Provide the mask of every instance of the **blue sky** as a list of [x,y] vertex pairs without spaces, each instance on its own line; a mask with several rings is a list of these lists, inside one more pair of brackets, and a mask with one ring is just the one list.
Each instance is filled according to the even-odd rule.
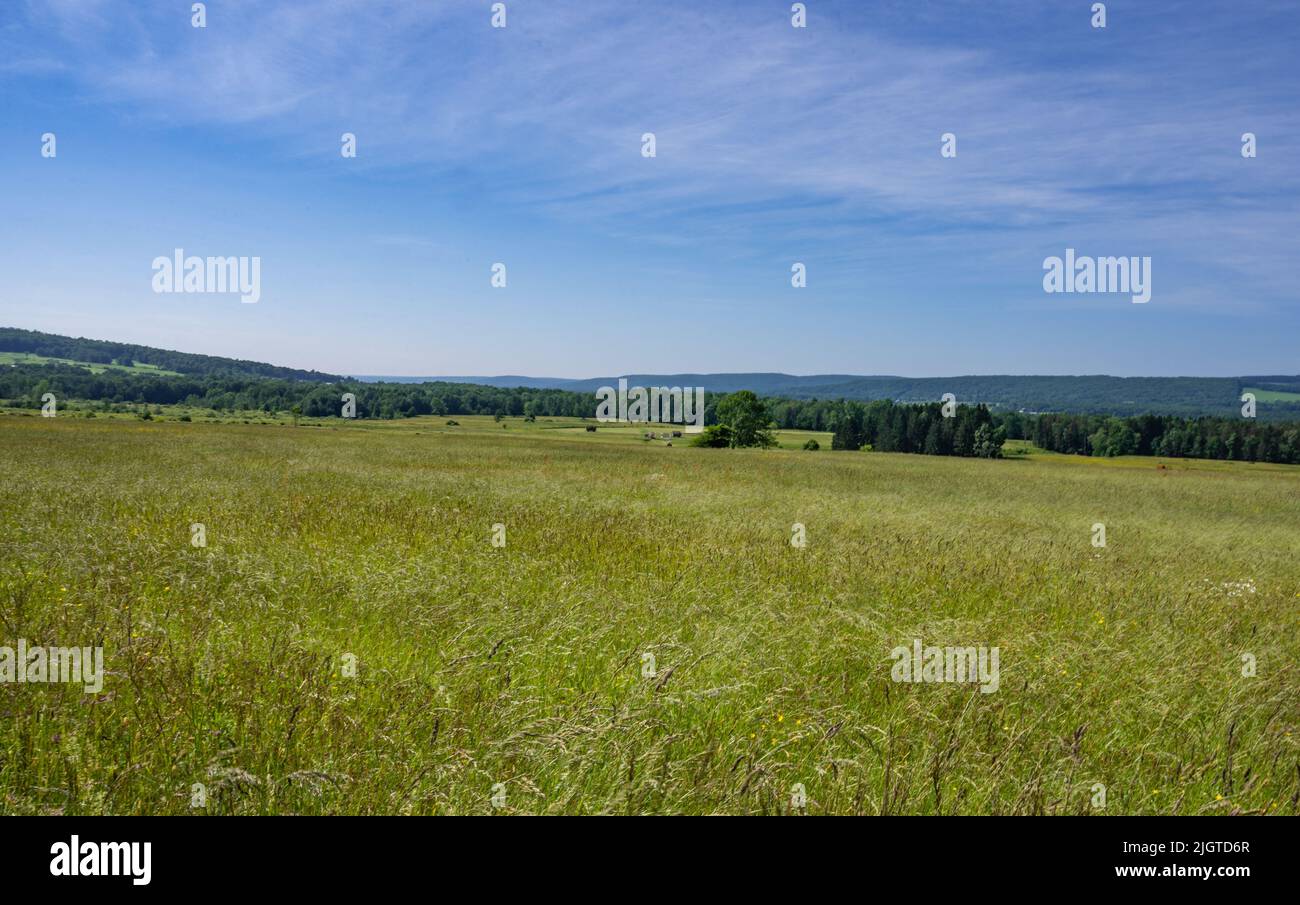
[[[1090,1],[808,2],[808,28],[790,27],[790,2],[551,2],[507,0],[507,28],[491,28],[491,2],[208,1],[206,29],[192,28],[188,2],[7,1],[0,5],[0,268],[0,324],[359,374],[520,374],[583,377],[635,372],[769,371],[937,376],[978,373],[1247,374],[1300,372],[1297,231],[1300,221],[1300,9],[1293,2],[1108,2],[1106,29],[1091,28]],[[1048,295],[1042,290],[1043,260],[1072,246],[1081,254],[1152,257],[1152,301],[1136,306],[1124,294]],[[244,306],[235,295],[153,293],[151,261],[180,247],[193,254],[261,256],[262,301]],[[489,286],[492,263],[507,264],[508,288]],[[1257,134],[1258,158],[1241,157],[1241,133]],[[339,155],[341,133],[357,134],[357,158]],[[790,265],[807,265],[808,288],[791,288]],[[57,134],[57,158],[40,156],[42,133]],[[957,157],[940,157],[942,133],[957,135]],[[656,133],[657,157],[641,157],[642,133]]]

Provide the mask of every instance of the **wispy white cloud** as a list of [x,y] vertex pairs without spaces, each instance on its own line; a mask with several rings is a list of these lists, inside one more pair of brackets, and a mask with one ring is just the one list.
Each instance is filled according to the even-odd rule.
[[[584,220],[669,243],[744,233],[847,242],[860,230],[890,250],[919,235],[968,236],[968,253],[986,255],[993,243],[1025,245],[1024,229],[1077,242],[1139,243],[1152,236],[1189,261],[1215,256],[1222,267],[1281,290],[1273,257],[1296,228],[1300,137],[1292,112],[1258,90],[1282,50],[1275,44],[1224,49],[1193,15],[1141,45],[1117,16],[1106,34],[1044,32],[1042,41],[1060,46],[1060,65],[1027,61],[1004,46],[946,35],[928,38],[815,14],[810,29],[790,29],[784,6],[589,1],[567,4],[509,3],[509,28],[491,29],[487,3],[434,4],[417,0],[317,0],[208,3],[208,28],[190,29],[188,5],[62,0],[29,5],[24,26],[3,31],[8,47],[22,45],[34,30],[59,50],[59,62],[87,95],[167,126],[229,127],[272,143],[284,156],[334,157],[340,132],[357,133],[361,168],[426,168],[433,178],[471,169],[486,199],[541,207],[558,220]],[[1098,57],[1091,67],[1072,61],[1106,39],[1145,52]],[[1240,79],[1196,77],[1199,53],[1219,67],[1240,57]],[[1247,129],[1261,135],[1261,157],[1248,163],[1238,156],[1239,134]],[[642,159],[638,139],[648,130],[658,138],[658,158]],[[957,133],[958,158],[940,159],[939,135]],[[1254,229],[1231,229],[1232,218],[1249,219]],[[1031,17],[1034,5],[1013,6]]]

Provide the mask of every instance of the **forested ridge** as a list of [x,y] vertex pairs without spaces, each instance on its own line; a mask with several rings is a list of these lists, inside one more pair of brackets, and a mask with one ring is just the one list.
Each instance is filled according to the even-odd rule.
[[341,379],[339,375],[277,366],[259,362],[167,350],[146,346],[60,335],[0,326],[0,352],[17,352],[94,364],[120,364],[143,363],[187,375],[214,376],[218,375],[267,377],[291,380],[316,381]]
[[61,400],[87,400],[110,405],[183,405],[229,412],[256,410],[267,412],[293,411],[308,417],[340,416],[344,392],[355,396],[357,418],[397,418],[429,415],[482,414],[593,417],[596,403],[591,395],[546,389],[507,389],[457,383],[387,384],[342,380],[315,382],[246,376],[153,376],[109,371],[98,374],[67,364],[21,364],[0,369],[0,400],[19,407],[39,408],[41,395],[49,391]]
[[[1300,420],[1300,374],[1229,377],[1118,377],[1106,375],[979,375],[915,378],[888,376],[822,375],[800,376],[777,373],[708,373],[665,375],[630,375],[630,386],[702,386],[712,394],[748,389],[766,398],[824,405],[836,399],[928,403],[952,392],[960,402],[986,405],[992,412],[1065,413],[1127,417],[1149,414],[1159,415],[1235,417],[1241,405],[1241,394],[1247,390],[1262,391],[1257,413],[1258,421]],[[172,351],[137,345],[71,337],[14,328],[0,328],[0,352],[19,352],[99,365],[142,363],[189,376],[264,377],[298,381],[325,382],[345,380],[341,375],[275,366],[266,363]],[[583,379],[515,377],[369,378],[362,381],[401,384],[459,383],[502,389],[525,387],[590,394],[603,385],[616,385],[617,377]]]
[[[939,401],[763,398],[762,403],[776,428],[832,432],[832,449],[966,456],[999,457],[1005,439],[1026,439],[1047,451],[1094,456],[1136,455],[1258,461],[1300,464],[1300,422],[1237,417],[1192,417],[1175,414],[1144,414],[1128,417],[1099,414],[1002,412],[983,404],[956,404],[945,409]],[[311,418],[340,417],[345,392],[356,396],[356,417],[388,419],[430,415],[482,415],[593,418],[596,402],[592,393],[543,388],[503,387],[435,381],[420,383],[371,383],[298,370],[183,353],[151,354],[146,362],[172,371],[190,367],[195,373],[162,375],[110,370],[98,374],[73,364],[22,362],[0,369],[0,405],[37,410],[45,393],[54,393],[61,405],[75,401],[105,410],[129,410],[138,406],[182,405],[219,412],[289,412]],[[29,348],[20,350],[47,357],[84,360],[95,353],[103,363],[145,361],[126,350],[145,348],[5,329],[9,341],[18,333]],[[1291,392],[1296,378],[1279,376],[1251,378],[1261,391]],[[707,393],[704,423],[714,425],[723,394]],[[262,376],[256,369],[269,369],[281,376]],[[1261,416],[1272,404],[1259,403]]]

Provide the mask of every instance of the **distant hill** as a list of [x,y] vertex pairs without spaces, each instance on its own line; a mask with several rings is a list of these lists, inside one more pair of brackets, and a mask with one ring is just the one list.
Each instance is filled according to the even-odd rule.
[[[1240,412],[1242,392],[1255,391],[1262,417],[1300,418],[1300,376],[1190,377],[1151,377],[1003,375],[912,378],[893,376],[862,376],[838,374],[797,376],[781,373],[745,373],[626,375],[630,386],[703,386],[709,393],[725,393],[747,388],[761,395],[791,399],[848,399],[866,401],[887,399],[902,402],[938,401],[944,393],[953,393],[960,402],[984,403],[997,410],[1009,411],[1128,415],[1157,414],[1232,416]],[[361,381],[412,382],[436,381],[467,383],[505,388],[526,387],[593,393],[601,386],[617,386],[618,377],[579,379],[510,376],[358,377]]]
[[[1300,420],[1300,375],[1265,375],[1221,378],[1010,375],[934,377],[918,378],[837,374],[798,376],[776,372],[749,373],[626,374],[630,386],[702,386],[710,395],[749,389],[763,396],[795,400],[835,400],[929,402],[951,392],[961,403],[983,403],[998,411],[1121,415],[1239,416],[1242,392],[1255,392],[1261,420]],[[0,328],[0,364],[38,364],[40,359],[82,367],[96,373],[126,374],[155,380],[169,374],[187,377],[265,378],[316,383],[334,383],[349,379],[335,374],[276,366],[271,364],[11,328]],[[506,389],[560,390],[591,395],[603,386],[617,386],[617,376],[580,379],[507,375],[502,376],[356,377],[357,382],[400,384],[451,383]]]
[[220,376],[261,377],[315,382],[340,380],[341,376],[316,371],[287,368],[259,362],[159,349],[152,347],[3,327],[0,331],[0,353],[15,353],[95,366],[119,366],[111,369],[140,370],[139,365],[148,365],[159,371],[192,376]]
[[[794,396],[789,390],[801,381],[840,382],[865,379],[851,375],[826,375],[815,377],[798,377],[781,373],[736,373],[726,374],[625,375],[630,385],[704,386],[708,392],[732,392],[743,389],[748,389],[760,395],[793,398],[811,398]],[[504,375],[490,377],[458,376],[401,377],[397,376],[360,376],[356,379],[368,382],[391,382],[406,383],[439,382],[462,383],[510,388],[521,387],[564,390],[573,392],[594,393],[602,386],[617,386],[618,377],[580,378],[582,379]]]

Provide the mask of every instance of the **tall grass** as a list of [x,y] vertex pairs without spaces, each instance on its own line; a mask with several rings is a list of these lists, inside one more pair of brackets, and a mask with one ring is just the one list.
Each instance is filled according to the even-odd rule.
[[[323,427],[26,418],[0,417],[0,643],[103,645],[108,676],[99,696],[66,685],[0,685],[0,811],[7,813],[790,813],[793,785],[806,788],[808,813],[883,814],[1296,813],[1299,788],[1300,469],[1276,466],[1034,456],[1001,462],[866,453],[701,450],[516,421],[422,419],[397,425],[328,424]],[[916,637],[927,644],[1000,647],[1001,688],[891,682],[889,650]],[[1090,545],[1092,523],[1107,525],[1107,547]],[[207,547],[190,546],[190,524],[205,525]],[[806,525],[807,547],[790,545],[792,524]],[[1242,676],[1244,653],[1257,658],[1258,675]],[[506,547],[491,545],[495,523],[506,525]],[[206,789],[205,807],[191,807],[194,783]]]

